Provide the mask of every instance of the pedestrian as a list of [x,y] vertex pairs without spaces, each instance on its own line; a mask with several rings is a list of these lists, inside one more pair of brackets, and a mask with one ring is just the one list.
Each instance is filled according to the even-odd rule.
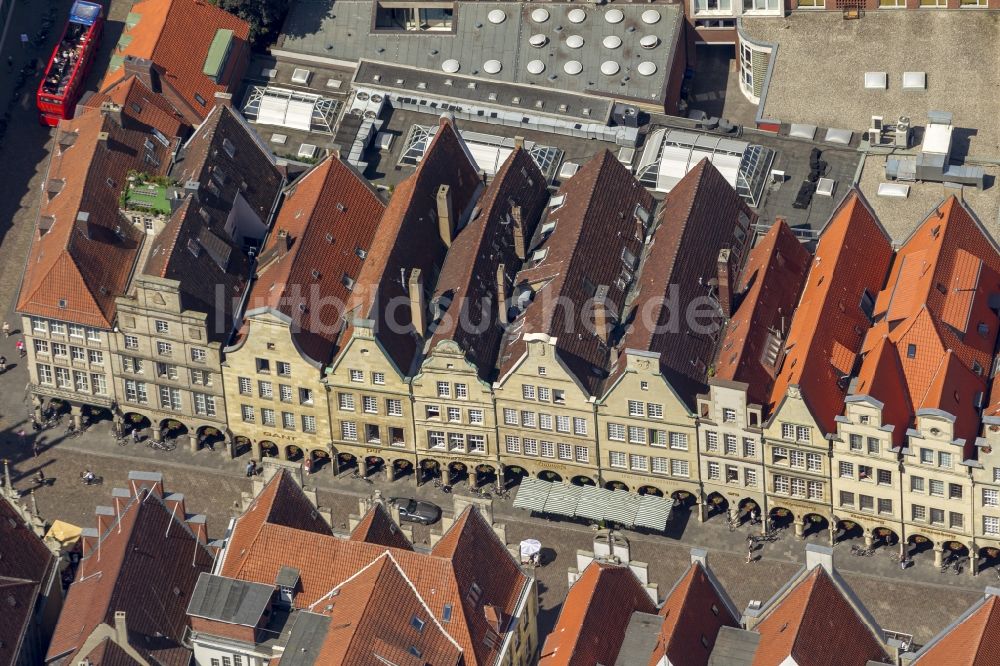
[[5,356],[0,356],[0,372],[5,372],[6,370],[6,364],[7,362]]
[[4,320],[2,327],[2,331],[5,338],[8,338],[10,334],[11,328],[9,322],[5,321]]
[[748,564],[753,562],[753,552],[752,548],[748,548],[748,552],[746,562]]
[[752,548],[753,542],[753,536],[748,534],[746,540],[747,546],[748,548]]
[[36,484],[39,486],[44,486],[46,483],[46,478],[42,469],[39,469],[35,477]]
[[23,340],[18,340],[16,344],[16,348],[22,358],[25,354],[25,349]]
[[304,463],[304,468],[306,475],[310,475],[311,473],[311,459],[307,458]]
[[39,448],[39,443],[37,439],[32,441],[32,445],[33,457],[37,458],[39,454],[40,449]]
[[253,464],[254,466],[253,460],[252,460],[247,463],[246,468],[246,477],[249,478],[252,476],[253,470]]
[[140,441],[140,437],[139,428],[138,426],[134,426],[132,430],[132,435],[134,443],[139,443]]

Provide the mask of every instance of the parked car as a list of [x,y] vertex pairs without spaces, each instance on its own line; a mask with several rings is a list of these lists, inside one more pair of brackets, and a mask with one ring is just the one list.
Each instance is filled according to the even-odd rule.
[[433,503],[407,498],[391,498],[391,502],[398,504],[400,520],[419,523],[427,525],[437,522],[440,518],[441,514],[441,508]]

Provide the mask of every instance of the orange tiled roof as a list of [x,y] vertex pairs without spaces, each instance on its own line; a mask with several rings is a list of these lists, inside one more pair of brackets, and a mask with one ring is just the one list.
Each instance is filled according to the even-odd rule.
[[751,251],[734,290],[737,307],[726,327],[715,365],[715,378],[747,383],[749,400],[762,405],[766,403],[778,368],[779,350],[771,357],[767,346],[780,344],[781,337],[791,319],[809,268],[811,255],[783,220],[778,220]]
[[237,523],[220,573],[224,576],[272,585],[281,566],[295,567],[300,573],[300,590],[293,602],[297,608],[320,608],[326,604],[315,604],[386,552],[390,552],[435,618],[442,620],[449,605],[450,620],[445,626],[448,633],[463,649],[467,666],[491,663],[496,655],[496,644],[484,640],[491,628],[489,614],[500,615],[502,627],[516,613],[532,583],[478,511],[470,507],[459,518],[429,554],[311,532],[261,520],[258,511],[250,510],[256,517],[248,519],[246,513]]
[[[117,50],[115,54],[122,57],[131,56],[152,61],[158,72],[164,94],[190,122],[202,121],[213,108],[215,92],[232,92],[241,79],[244,71],[231,71],[227,78],[217,83],[202,72],[209,50],[218,29],[233,30],[233,40],[229,54],[230,59],[241,57],[248,49],[249,26],[245,21],[205,0],[144,0],[133,5],[130,13],[139,16],[138,22],[130,29],[127,25],[122,37],[132,40],[124,47]],[[100,87],[104,90],[121,80],[124,75],[124,67],[120,65],[107,71]],[[207,103],[197,102],[196,94]]]
[[835,431],[835,417],[842,412],[848,377],[851,373],[865,333],[870,325],[868,317],[862,309],[862,302],[866,297],[874,300],[884,281],[892,256],[890,240],[867,203],[858,191],[852,189],[838,207],[822,232],[802,295],[791,322],[780,370],[771,391],[768,411],[772,416],[791,386],[797,386],[819,427],[828,433]]
[[706,666],[720,629],[724,626],[739,627],[739,618],[732,615],[727,602],[701,563],[694,562],[666,599],[659,612],[664,619],[656,647],[651,657],[649,666],[655,666],[665,656],[668,662],[677,666]]
[[351,532],[350,536],[351,540],[367,542],[407,550],[413,550],[412,546],[406,537],[381,503],[375,503],[359,523]]
[[[1000,320],[990,307],[990,296],[1000,291],[1000,252],[973,216],[953,195],[936,208],[900,247],[885,287],[877,299],[874,324],[864,343],[865,360],[858,377],[857,393],[866,393],[884,402],[895,402],[891,420],[900,431],[911,425],[917,409],[941,409],[956,416],[955,437],[964,438],[970,446],[980,426],[975,398],[985,396]],[[886,363],[898,364],[902,371],[901,383],[882,383],[875,371]],[[876,356],[891,354],[893,361],[883,361]],[[904,391],[905,399],[897,399],[891,394]]]
[[[31,246],[17,306],[19,312],[101,328],[111,328],[115,310],[114,298],[124,293],[142,242],[142,234],[120,216],[118,199],[130,170],[163,175],[169,166],[175,139],[165,146],[151,134],[154,129],[167,137],[177,137],[183,124],[164,110],[162,102],[133,77],[107,93],[108,99],[121,101],[121,124],[99,109],[86,109],[73,119],[61,122],[45,183],[59,185],[57,192],[43,191],[39,221]],[[147,151],[158,166],[154,168],[146,158]]]
[[913,662],[913,666],[992,666],[1000,663],[1000,604],[996,595],[990,595],[981,601],[942,635],[937,637],[919,651]]
[[871,628],[857,612],[823,567],[816,565],[787,595],[766,611],[765,618],[753,629],[762,636],[751,666],[778,666],[790,658],[797,664],[812,666],[864,666],[870,661],[890,663],[889,656]]
[[595,664],[614,664],[622,645],[632,612],[656,613],[656,607],[639,581],[628,567],[593,560],[569,590],[555,627],[546,638],[538,666],[591,666]]
[[292,334],[301,351],[316,364],[326,364],[331,358],[336,340],[342,329],[344,308],[351,296],[350,280],[357,280],[365,265],[372,260],[372,246],[378,241],[376,233],[386,205],[364,178],[336,156],[330,156],[299,179],[287,194],[258,262],[258,277],[251,289],[245,312],[267,309],[280,311],[294,322]]

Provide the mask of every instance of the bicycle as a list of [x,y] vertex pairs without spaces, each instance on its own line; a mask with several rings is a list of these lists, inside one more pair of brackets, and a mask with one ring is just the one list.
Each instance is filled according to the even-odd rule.
[[486,499],[492,499],[492,494],[485,488],[480,488],[474,492],[480,497]]
[[452,486],[448,484],[443,483],[440,479],[434,479],[434,487],[440,489],[443,493],[448,494],[452,492]]
[[874,548],[868,547],[862,547],[855,544],[851,548],[852,555],[863,557],[867,557],[873,555],[875,551]]
[[897,552],[889,551],[887,552],[888,558],[894,562],[899,563],[901,559],[901,555]]
[[151,438],[147,440],[147,447],[153,450],[168,451],[166,452],[172,451],[176,448],[176,444],[173,440],[167,439],[159,442]]
[[731,519],[727,521],[728,523],[729,531],[732,532],[736,531],[740,527],[741,523],[738,519]]
[[369,484],[373,484],[373,481],[365,475],[361,475],[356,469],[350,476],[354,479],[358,479],[363,481]]

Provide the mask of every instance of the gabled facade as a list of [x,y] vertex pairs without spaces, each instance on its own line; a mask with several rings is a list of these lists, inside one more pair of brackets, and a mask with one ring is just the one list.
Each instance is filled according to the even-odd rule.
[[251,446],[256,458],[266,455],[297,459],[311,455],[313,463],[331,462],[331,431],[327,389],[322,380],[333,355],[335,342],[343,327],[344,305],[371,249],[384,208],[382,200],[361,176],[336,156],[331,156],[300,177],[286,192],[272,230],[257,260],[257,276],[246,300],[241,325],[234,342],[225,349],[225,361],[222,368],[231,431],[238,445]]
[[[783,220],[777,220],[751,251],[729,299],[733,311],[726,325],[714,363],[714,374],[708,379],[708,392],[698,396],[698,448],[700,452],[700,475],[708,508],[716,510],[727,509],[730,521],[744,521],[750,513],[768,514],[765,486],[763,434],[764,410],[779,367],[779,354],[782,342],[807,274],[810,254]],[[720,292],[727,277],[727,262],[720,262]]]
[[384,468],[391,480],[398,471],[415,470],[419,480],[426,471],[433,474],[439,463],[424,460],[415,438],[409,378],[416,372],[428,330],[427,294],[432,292],[454,234],[469,219],[483,187],[476,165],[450,117],[442,117],[432,142],[415,172],[395,189],[363,267],[352,287],[344,316],[345,326],[337,341],[335,357],[324,379],[330,391],[330,417],[335,454],[364,474],[375,468]]
[[953,665],[982,666],[996,662],[1000,655],[1000,606],[997,595],[1000,590],[994,587],[987,587],[984,595],[959,618],[916,652],[902,655],[901,663],[907,666],[949,666]]
[[508,295],[524,259],[547,195],[544,178],[524,147],[517,147],[503,164],[480,199],[467,225],[458,231],[449,248],[430,303],[431,319],[419,371],[411,380],[417,455],[434,457],[449,477],[465,475],[473,487],[481,480],[500,479],[495,413],[491,385],[508,311]]
[[161,96],[190,124],[195,125],[204,120],[212,110],[217,93],[233,94],[237,92],[249,61],[250,52],[248,23],[212,3],[199,0],[143,0],[132,5],[116,50],[100,87],[102,91],[133,75],[140,77],[148,88]]
[[836,432],[836,417],[842,412],[849,380],[871,319],[876,296],[882,287],[893,254],[889,238],[861,194],[852,189],[840,204],[821,234],[804,288],[779,359],[780,366],[767,406],[768,416],[763,429],[767,501],[780,520],[791,519],[799,536],[803,534],[808,519],[810,529],[828,527],[832,542],[836,522],[831,512],[831,441]]
[[140,172],[163,177],[171,166],[184,127],[163,100],[153,95],[134,77],[109,90],[99,108],[83,108],[74,119],[60,123],[41,198],[39,214],[16,308],[21,317],[32,393],[37,411],[46,398],[58,398],[71,404],[74,420],[79,424],[82,406],[110,409],[116,396],[112,372],[112,330],[116,317],[116,298],[126,292],[127,286],[145,247],[145,236],[121,216],[118,203],[130,173]]
[[514,308],[499,354],[497,380],[494,385],[501,454],[506,464],[549,480],[569,480],[590,485],[600,484],[597,438],[596,404],[607,376],[611,347],[620,329],[627,294],[639,263],[653,198],[607,150],[591,159],[553,196],[528,251],[527,263],[517,276],[512,297]]
[[[271,220],[284,179],[274,157],[244,120],[223,101],[197,129],[185,146],[169,177],[177,186],[131,181],[125,199],[164,200],[171,211],[165,225],[146,240],[150,247],[131,282],[128,293],[117,299],[118,329],[113,336],[112,364],[121,415],[129,426],[150,425],[156,441],[166,433],[186,434],[194,451],[203,443],[230,442],[221,368],[221,351],[234,331],[236,315],[246,297],[253,274],[253,252],[260,247]],[[147,221],[144,215],[136,231],[143,232]]]

